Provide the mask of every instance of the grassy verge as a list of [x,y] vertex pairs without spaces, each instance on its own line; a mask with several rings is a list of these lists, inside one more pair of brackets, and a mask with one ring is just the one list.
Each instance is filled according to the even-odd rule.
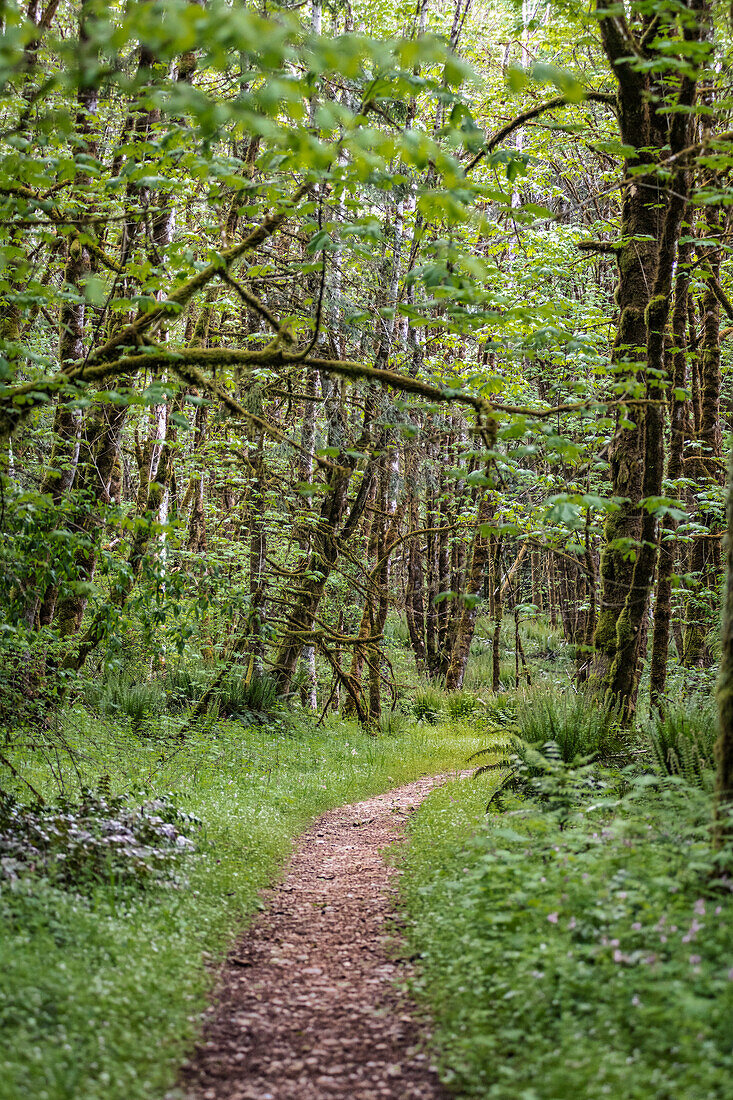
[[145,789],[145,796],[172,792],[178,804],[204,822],[195,855],[188,860],[185,885],[139,891],[112,881],[101,881],[85,896],[54,887],[48,880],[30,876],[3,885],[0,891],[0,1095],[5,1100],[158,1100],[174,1082],[176,1069],[192,1041],[212,978],[212,967],[243,921],[258,906],[257,891],[275,875],[296,836],[316,814],[332,806],[396,786],[423,775],[464,766],[467,755],[478,746],[470,727],[411,727],[394,736],[372,738],[343,723],[328,729],[244,728],[238,723],[218,723],[192,733],[184,744],[140,740],[94,721],[81,709],[70,718],[64,737],[83,751],[80,774],[51,754],[48,766],[25,772],[43,793],[54,793],[51,766],[71,794],[80,781],[95,783],[101,774],[107,776],[112,790]]
[[709,846],[710,795],[676,780],[640,777],[625,792],[607,772],[586,770],[549,785],[540,802],[509,794],[503,812],[484,812],[494,780],[487,775],[432,792],[412,821],[401,886],[412,949],[421,959],[416,991],[433,1012],[444,1080],[461,1095],[499,1100],[595,1100],[600,1097],[629,1100],[713,1100],[733,1096],[733,1053],[730,1024],[733,1012],[733,906],[729,887],[715,886],[716,862]]

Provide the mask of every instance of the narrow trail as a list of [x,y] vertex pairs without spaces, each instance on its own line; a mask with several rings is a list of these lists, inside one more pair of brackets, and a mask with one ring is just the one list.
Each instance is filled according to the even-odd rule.
[[328,812],[303,837],[280,885],[268,892],[270,904],[235,947],[223,969],[201,1043],[182,1073],[181,1084],[187,1100],[443,1100],[447,1097],[424,1049],[424,1036],[408,1001],[394,988],[394,978],[406,968],[391,957],[387,924],[393,899],[390,881],[396,872],[383,861],[379,850],[403,836],[407,815],[447,776],[422,779],[387,793]]

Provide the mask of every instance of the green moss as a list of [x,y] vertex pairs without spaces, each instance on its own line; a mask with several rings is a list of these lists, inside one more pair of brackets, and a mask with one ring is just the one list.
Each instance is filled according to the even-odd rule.
[[644,317],[648,328],[656,327],[665,321],[669,306],[669,298],[665,295],[659,295],[651,298],[645,310]]
[[617,340],[619,344],[633,346],[638,344],[638,352],[640,359],[644,350],[640,343],[641,329],[645,328],[644,313],[641,308],[634,306],[626,306],[623,310],[619,320]]
[[634,645],[637,632],[630,622],[628,611],[625,607],[624,610],[617,621],[616,626],[616,648],[619,653]]
[[601,612],[598,618],[594,639],[595,647],[605,653],[610,654],[613,652],[616,642],[616,621],[613,610],[608,609]]

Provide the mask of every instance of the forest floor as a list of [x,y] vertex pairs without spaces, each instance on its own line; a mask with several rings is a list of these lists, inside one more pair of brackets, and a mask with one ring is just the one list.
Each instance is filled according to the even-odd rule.
[[407,977],[408,964],[396,960],[394,928],[390,928],[395,870],[383,858],[382,849],[403,838],[407,817],[436,786],[446,781],[446,775],[421,779],[387,793],[325,813],[305,834],[280,884],[268,892],[268,907],[234,947],[222,969],[215,1001],[210,1007],[202,1038],[180,1081],[187,1100],[315,1100],[322,1098],[425,1100],[446,1097],[426,1049],[425,1025],[398,987]]

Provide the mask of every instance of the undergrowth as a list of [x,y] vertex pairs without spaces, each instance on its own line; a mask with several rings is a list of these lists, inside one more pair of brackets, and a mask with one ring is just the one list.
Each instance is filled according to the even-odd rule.
[[[159,719],[156,728],[167,736],[152,738],[149,710],[142,715],[146,736],[131,738],[129,726],[112,713],[94,714],[79,703],[66,714],[63,727],[44,735],[36,732],[33,756],[18,739],[15,758],[28,781],[50,804],[36,811],[8,801],[6,813],[23,819],[24,850],[13,852],[5,881],[0,880],[0,1096],[6,1100],[159,1100],[171,1086],[198,1026],[215,963],[242,921],[258,907],[258,890],[271,880],[296,836],[319,811],[434,773],[460,766],[479,744],[470,726],[408,727],[395,723],[388,736],[368,737],[354,724],[330,720],[322,730],[280,719],[255,725],[206,717],[179,740],[184,717]],[[160,875],[159,856],[176,851],[174,873]],[[147,810],[128,796],[138,790],[146,791]],[[103,776],[104,795],[91,795],[82,788],[95,788]],[[193,837],[194,849],[177,844],[177,836]],[[178,824],[163,843],[170,814]],[[140,859],[157,874],[138,875]],[[57,751],[60,744],[75,751],[74,759]],[[79,864],[64,868],[63,852]]]
[[549,742],[555,743],[563,761],[569,763],[580,756],[594,756],[605,760],[624,751],[625,741],[617,713],[612,709],[594,700],[582,691],[562,690],[555,688],[542,687],[528,690],[518,697],[516,723],[522,739],[537,748]]
[[453,784],[432,793],[413,819],[401,887],[411,953],[419,958],[415,990],[433,1013],[444,1081],[461,1095],[486,1100],[595,1100],[599,1097],[629,1100],[716,1100],[731,1095],[733,1064],[729,1025],[733,1008],[733,903],[728,883],[720,884],[718,857],[709,843],[710,799],[705,792],[676,778],[619,773],[584,765],[547,772],[537,798],[511,795],[503,813],[484,811],[498,777],[494,774]]
[[185,854],[194,847],[193,835],[199,824],[194,816],[183,812],[167,797],[137,799],[106,795],[104,781],[99,792],[82,789],[78,800],[62,798],[50,805],[24,805],[11,795],[0,792],[0,884],[5,880],[15,881],[24,876],[45,877],[54,885],[82,893],[93,891],[100,884],[128,883],[139,888],[170,879]]
[[718,731],[717,717],[712,700],[698,700],[690,701],[683,705],[668,704],[662,713],[647,721],[643,727],[655,766],[660,773],[683,778],[690,785],[712,788],[714,780],[714,749]]

